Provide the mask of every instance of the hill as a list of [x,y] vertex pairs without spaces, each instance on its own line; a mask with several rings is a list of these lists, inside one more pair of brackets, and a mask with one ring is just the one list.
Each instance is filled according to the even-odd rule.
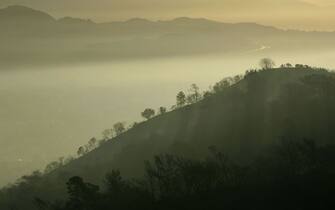
[[[144,164],[145,160],[151,160],[154,155],[167,153],[194,159],[206,157],[209,148],[215,148],[242,164],[247,164],[255,157],[265,152],[267,148],[282,139],[297,141],[304,139],[314,140],[319,145],[334,144],[335,133],[331,126],[335,124],[335,112],[333,108],[335,104],[335,81],[334,74],[323,69],[317,69],[297,64],[297,68],[287,67],[257,71],[250,71],[242,78],[226,79],[216,84],[213,90],[205,94],[203,99],[195,103],[181,107],[138,124],[124,133],[104,143],[99,147],[88,153],[44,175],[37,173],[22,178],[23,183],[3,191],[0,201],[0,209],[7,209],[10,203],[16,203],[19,210],[23,205],[25,210],[34,209],[28,205],[35,196],[49,200],[55,200],[64,196],[66,189],[64,184],[71,177],[77,175],[93,183],[101,183],[106,173],[118,168],[124,176],[128,178],[139,177],[143,175]],[[16,202],[18,198],[21,202]]]
[[9,6],[9,7],[1,9],[0,10],[0,24],[7,23],[17,24],[24,23],[34,23],[52,22],[56,20],[51,16],[46,13],[26,7],[22,6]]
[[3,29],[0,35],[0,60],[3,69],[36,66],[46,66],[75,63],[125,60],[132,59],[147,59],[159,57],[185,56],[200,55],[219,53],[225,55],[239,55],[252,52],[279,53],[296,51],[301,52],[315,52],[319,50],[333,50],[335,45],[334,32],[309,32],[289,30],[289,31],[253,23],[224,23],[201,18],[190,18],[184,17],[163,21],[153,21],[137,18],[119,22],[95,23],[89,20],[67,17],[57,20],[44,12],[21,6],[12,6],[0,10],[0,28]]
[[[142,168],[143,161],[149,159],[156,154],[165,153],[174,153],[188,157],[203,157],[211,146],[216,146],[221,151],[245,161],[251,156],[259,153],[262,149],[282,137],[316,139],[320,143],[324,144],[331,143],[335,134],[330,130],[330,115],[335,114],[331,110],[331,103],[321,104],[326,100],[334,101],[326,95],[314,99],[316,104],[311,104],[311,100],[316,97],[312,85],[324,85],[322,79],[333,78],[334,74],[323,71],[316,71],[312,69],[275,69],[257,73],[249,73],[245,79],[224,90],[219,89],[217,93],[199,102],[156,117],[146,122],[140,124],[113,140],[108,142],[102,147],[75,161],[64,168],[65,172],[67,167],[71,170],[79,169],[76,173],[81,175],[88,174],[80,170],[89,167],[88,163],[92,163],[91,171],[95,174],[98,170],[97,163],[120,169],[124,175],[129,176],[137,174],[137,167]],[[334,84],[329,84],[332,89]],[[314,79],[318,84],[314,84]]]

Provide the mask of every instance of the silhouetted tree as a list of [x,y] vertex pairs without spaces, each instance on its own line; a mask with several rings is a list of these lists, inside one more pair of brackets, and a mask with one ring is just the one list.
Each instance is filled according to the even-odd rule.
[[152,118],[155,114],[155,110],[151,109],[152,108],[148,108],[144,110],[141,114],[142,117],[148,120]]
[[77,155],[80,156],[84,155],[86,152],[85,148],[82,146],[78,148]]
[[287,63],[286,66],[288,68],[292,68],[294,66],[290,63]]
[[116,135],[117,136],[121,134],[126,130],[125,127],[125,123],[121,122],[117,122],[119,123],[115,123],[113,126],[113,129]]
[[268,58],[265,58],[261,59],[261,60],[259,64],[262,69],[266,69],[265,70],[274,68],[275,64],[275,63],[272,59]]
[[232,78],[228,77],[226,78],[225,78],[218,82],[213,86],[213,91],[216,93],[218,93],[225,90],[230,87],[233,81]]
[[160,107],[159,110],[159,114],[161,115],[166,113],[167,111],[166,107]]
[[204,99],[209,97],[213,95],[213,92],[209,91],[204,91],[203,93],[203,97]]
[[201,95],[199,91],[199,87],[195,84],[192,84],[189,90],[189,94],[186,99],[188,101],[186,102],[190,104],[198,102],[201,98]]
[[181,107],[185,105],[186,103],[186,96],[184,92],[182,91],[181,91],[177,94],[176,99],[176,105],[177,107]]
[[292,64],[288,63],[284,64],[282,64],[281,63],[280,68],[292,68],[293,67]]
[[304,68],[304,65],[302,64],[297,64],[296,63],[295,68],[300,68],[298,69],[303,68]]
[[88,143],[90,150],[91,150],[95,149],[97,145],[97,142],[96,137],[95,139],[94,137],[90,139]]
[[62,166],[62,162],[54,161],[50,163],[46,166],[46,167],[44,171],[45,174],[46,172],[46,174],[51,172]]
[[105,129],[102,133],[103,139],[106,140],[112,139],[114,136],[114,129],[112,128],[110,129]]
[[69,210],[78,210],[95,209],[98,196],[99,188],[98,186],[90,184],[91,183],[85,183],[81,177],[76,176],[71,178],[70,178],[68,182],[66,183],[69,196],[69,200],[66,204],[66,208]]
[[107,174],[105,178],[105,184],[107,188],[109,194],[110,194],[113,196],[118,196],[121,192],[122,194],[122,189],[125,188],[126,183],[125,182],[122,178],[120,173],[121,172],[117,170],[113,170],[112,172]]
[[128,130],[136,127],[138,124],[137,122],[134,122],[128,126]]
[[232,80],[233,80],[233,84],[235,84],[239,82],[243,79],[243,76],[241,75],[238,75],[234,76]]

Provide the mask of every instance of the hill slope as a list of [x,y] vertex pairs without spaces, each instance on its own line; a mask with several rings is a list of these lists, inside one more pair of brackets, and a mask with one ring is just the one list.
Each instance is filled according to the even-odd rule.
[[[324,144],[332,142],[335,135],[329,127],[333,123],[331,106],[334,102],[332,96],[324,95],[316,96],[319,90],[315,90],[313,86],[321,85],[332,73],[307,69],[294,70],[290,69],[276,69],[248,75],[245,79],[225,90],[196,103],[160,116],[138,125],[134,128],[107,143],[102,147],[68,165],[64,170],[74,170],[78,169],[77,173],[87,176],[87,171],[79,171],[84,168],[93,167],[91,171],[95,174],[100,166],[96,164],[108,165],[112,168],[119,168],[126,175],[131,176],[138,173],[136,167],[143,168],[141,163],[159,153],[170,152],[191,157],[199,157],[206,154],[209,146],[215,146],[232,156],[238,157],[242,160],[261,151],[265,147],[283,137],[316,139],[320,143]],[[334,91],[335,83],[330,85],[330,91]],[[321,84],[314,84],[314,79]]]
[[193,158],[203,157],[208,153],[208,148],[214,146],[235,159],[243,163],[247,162],[252,157],[261,154],[264,149],[283,138],[295,140],[312,139],[321,145],[334,143],[335,133],[331,126],[335,124],[335,112],[333,108],[335,104],[335,79],[334,74],[321,69],[304,68],[275,69],[258,72],[249,72],[244,79],[229,87],[223,87],[198,102],[156,117],[148,121],[139,124],[128,131],[109,141],[93,151],[42,177],[38,174],[26,177],[27,183],[13,188],[9,192],[5,191],[2,202],[0,198],[0,208],[4,209],[10,202],[20,199],[23,206],[28,210],[31,199],[36,196],[46,199],[61,198],[65,193],[64,182],[74,175],[80,175],[86,180],[93,182],[102,181],[105,174],[113,169],[118,169],[127,177],[137,177],[142,175],[143,171],[144,161],[149,160],[155,155],[163,153],[170,153]]

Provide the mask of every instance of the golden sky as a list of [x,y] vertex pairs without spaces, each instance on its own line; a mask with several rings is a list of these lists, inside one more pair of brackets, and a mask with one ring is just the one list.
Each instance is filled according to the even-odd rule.
[[55,17],[70,16],[88,18],[99,22],[128,19],[135,17],[141,17],[155,20],[162,19],[169,19],[182,16],[197,17],[202,17],[221,21],[232,22],[255,22],[270,25],[274,25],[283,28],[288,28],[312,30],[335,30],[335,0],[0,0],[0,7],[16,4],[23,5],[46,11]]

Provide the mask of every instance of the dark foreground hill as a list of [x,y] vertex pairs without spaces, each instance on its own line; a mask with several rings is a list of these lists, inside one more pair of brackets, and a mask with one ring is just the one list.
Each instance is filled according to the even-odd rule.
[[144,161],[152,160],[153,156],[166,153],[192,159],[200,159],[207,156],[210,148],[222,152],[241,165],[248,165],[257,157],[267,153],[268,148],[283,140],[298,142],[302,140],[307,140],[321,147],[334,144],[335,134],[333,127],[335,123],[335,79],[334,74],[322,69],[314,69],[303,65],[296,68],[282,68],[247,72],[243,79],[232,85],[228,85],[226,80],[222,81],[216,85],[213,91],[206,93],[203,99],[196,103],[178,108],[173,111],[157,116],[145,122],[138,124],[126,132],[108,141],[96,149],[81,157],[44,175],[38,173],[23,177],[21,183],[3,190],[0,199],[0,209],[22,209],[27,210],[34,209],[32,201],[35,197],[51,200],[63,199],[66,194],[66,181],[73,176],[79,176],[92,183],[102,184],[106,173],[119,169],[125,178],[135,178],[142,177],[145,173]]

